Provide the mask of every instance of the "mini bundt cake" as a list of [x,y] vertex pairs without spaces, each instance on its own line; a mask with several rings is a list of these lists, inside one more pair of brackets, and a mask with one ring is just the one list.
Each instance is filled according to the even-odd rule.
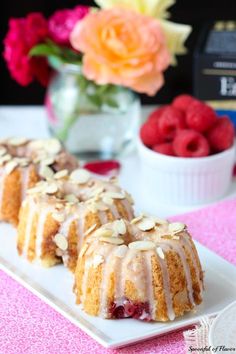
[[133,210],[131,197],[117,185],[116,180],[104,181],[92,178],[89,172],[83,169],[78,169],[73,171],[70,175],[64,170],[55,174],[53,178],[47,181],[41,181],[33,188],[28,191],[28,195],[23,203],[21,208],[18,229],[18,237],[17,246],[19,254],[24,256],[30,261],[39,261],[45,266],[51,266],[62,261],[70,270],[74,271],[81,246],[84,237],[101,226],[101,225],[119,218],[123,218],[129,220],[133,219]]
[[57,171],[61,169],[67,169],[71,171],[79,166],[76,159],[68,153],[65,150],[57,139],[31,140],[23,138],[10,138],[8,139],[1,140],[0,145],[0,220],[3,221],[9,222],[16,226],[18,222],[19,208],[20,210],[21,203],[25,196],[27,189],[33,187],[38,181],[52,176]]
[[86,238],[79,255],[75,275],[74,291],[76,295],[76,302],[81,305],[85,312],[91,315],[100,316],[104,318],[121,318],[132,317],[140,320],[151,321],[166,321],[171,320],[193,309],[202,302],[203,274],[197,252],[191,237],[188,232],[185,225],[181,223],[172,223],[156,218],[141,216],[130,221],[118,220],[104,225]]

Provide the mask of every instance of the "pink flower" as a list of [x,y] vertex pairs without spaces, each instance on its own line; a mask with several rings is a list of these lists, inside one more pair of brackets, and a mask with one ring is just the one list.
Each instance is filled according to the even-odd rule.
[[153,95],[160,89],[164,82],[163,71],[169,66],[171,58],[167,46],[166,39],[158,20],[137,13],[126,9],[113,8],[108,10],[103,10],[88,14],[84,19],[77,24],[71,34],[71,41],[72,47],[84,53],[83,60],[83,73],[88,79],[92,80],[101,85],[110,83],[111,84],[126,86],[138,92]]
[[49,68],[45,58],[32,58],[29,56],[29,52],[33,46],[43,41],[46,37],[48,33],[47,20],[39,13],[31,13],[26,18],[14,19],[10,19],[9,24],[9,29],[4,41],[5,46],[3,55],[6,61],[8,68],[13,79],[23,86],[30,84],[36,77],[41,83],[46,84],[49,76]]
[[49,34],[52,40],[56,42],[57,44],[66,45],[70,46],[69,38],[70,34],[74,27],[76,23],[88,14],[90,8],[86,6],[78,6],[73,9],[65,9],[56,11],[49,19]]

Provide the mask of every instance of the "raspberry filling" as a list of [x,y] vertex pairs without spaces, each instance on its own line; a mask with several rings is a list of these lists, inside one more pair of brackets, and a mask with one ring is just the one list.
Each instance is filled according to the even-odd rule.
[[146,321],[148,322],[152,320],[150,312],[149,305],[147,302],[143,302],[135,303],[125,298],[120,301],[114,302],[112,302],[109,311],[111,313],[111,317],[114,318],[118,319],[127,318],[134,318],[139,320]]

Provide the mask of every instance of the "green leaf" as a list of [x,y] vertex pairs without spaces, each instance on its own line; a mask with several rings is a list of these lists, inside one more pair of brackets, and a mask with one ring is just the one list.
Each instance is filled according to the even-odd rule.
[[46,44],[39,44],[35,46],[30,50],[29,55],[32,56],[44,56],[57,55],[59,54],[57,50],[49,45],[45,43]]
[[104,97],[104,103],[113,108],[117,108],[119,107],[119,103],[113,98],[108,96],[109,97]]
[[102,100],[100,96],[95,94],[96,95],[89,95],[87,96],[90,101],[95,105],[99,107],[100,106],[102,105]]

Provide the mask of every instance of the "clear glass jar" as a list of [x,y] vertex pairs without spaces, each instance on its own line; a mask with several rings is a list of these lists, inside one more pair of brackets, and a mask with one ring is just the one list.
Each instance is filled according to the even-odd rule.
[[84,159],[107,159],[120,156],[129,150],[132,146],[138,131],[141,111],[139,97],[133,92],[127,88],[110,85],[99,86],[88,80],[82,75],[80,65],[67,64],[58,66],[49,85],[47,92],[45,101],[48,118],[49,126],[51,133],[62,141],[70,152]]

